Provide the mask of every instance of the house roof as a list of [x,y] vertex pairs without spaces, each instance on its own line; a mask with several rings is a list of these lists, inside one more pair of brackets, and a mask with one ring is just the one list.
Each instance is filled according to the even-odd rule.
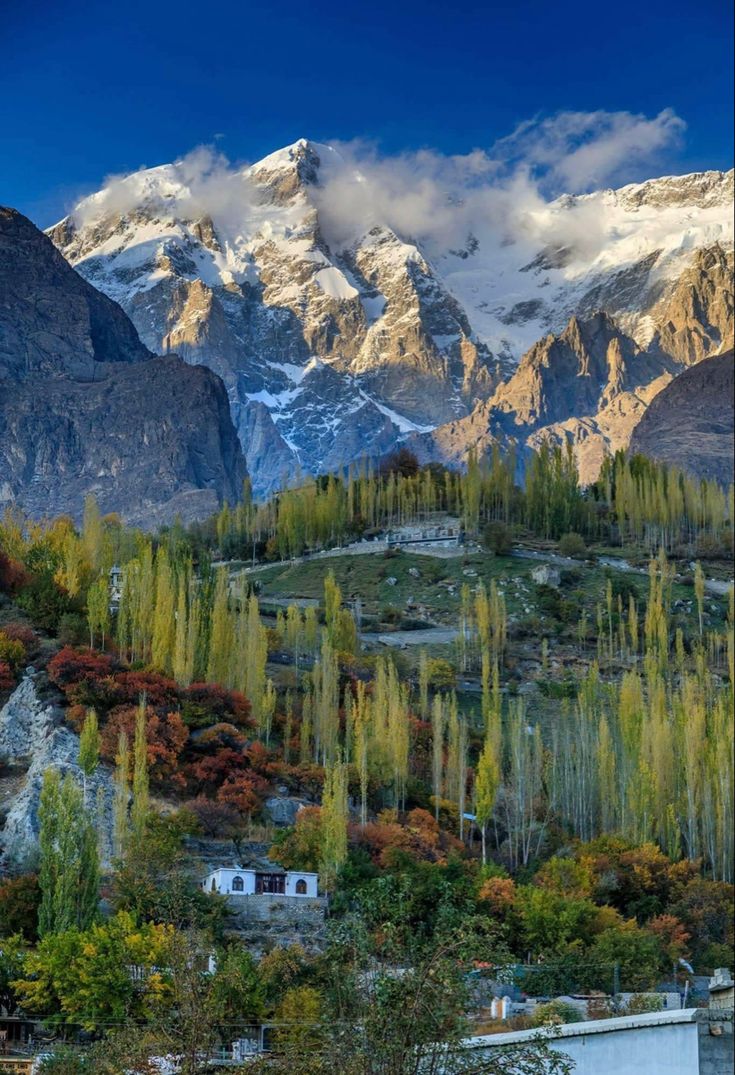
[[246,873],[252,873],[256,874],[261,873],[286,875],[311,876],[318,877],[317,873],[313,871],[287,870],[275,863],[267,866],[220,866],[210,869],[207,876],[220,872],[228,872],[237,874]]

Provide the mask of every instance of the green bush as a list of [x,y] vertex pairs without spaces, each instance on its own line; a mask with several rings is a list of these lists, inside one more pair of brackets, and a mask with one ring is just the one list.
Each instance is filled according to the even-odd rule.
[[585,556],[587,551],[587,547],[583,537],[579,534],[574,532],[570,532],[565,534],[559,539],[558,548],[560,555],[567,557],[580,558]]
[[663,997],[661,994],[649,993],[636,993],[630,997],[627,1004],[625,1013],[631,1015],[662,1011],[663,1009]]
[[486,550],[500,556],[508,555],[511,552],[513,536],[510,527],[506,524],[500,521],[495,521],[487,524],[483,532],[483,544]]
[[583,1016],[577,1007],[570,1003],[559,999],[555,999],[539,1005],[535,1009],[530,1018],[531,1027],[539,1027],[551,1024],[557,1025],[578,1022],[583,1020]]

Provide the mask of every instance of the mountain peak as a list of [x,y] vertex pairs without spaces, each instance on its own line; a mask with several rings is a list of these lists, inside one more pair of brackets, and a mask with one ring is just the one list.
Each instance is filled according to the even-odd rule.
[[271,153],[252,165],[248,170],[249,174],[256,178],[263,176],[271,177],[280,173],[295,174],[301,183],[311,184],[317,182],[320,168],[325,164],[337,164],[342,160],[338,152],[328,145],[315,142],[305,138],[300,138],[295,142]]

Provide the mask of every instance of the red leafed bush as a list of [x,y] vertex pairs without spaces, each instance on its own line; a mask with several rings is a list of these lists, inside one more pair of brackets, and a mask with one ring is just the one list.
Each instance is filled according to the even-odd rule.
[[8,692],[13,690],[16,684],[16,678],[8,662],[0,660],[0,692]]
[[213,795],[226,779],[233,774],[244,772],[247,767],[247,760],[243,752],[229,747],[222,747],[215,752],[190,763],[187,767],[187,774],[189,785],[197,794],[208,793]]
[[448,852],[463,847],[459,841],[440,830],[432,816],[426,810],[416,809],[409,813],[405,823],[401,824],[387,811],[375,821],[364,826],[350,825],[350,840],[353,845],[364,847],[377,865],[384,866],[389,865],[396,851],[409,855],[417,861],[444,862]]
[[[185,787],[185,778],[181,768],[181,756],[187,742],[189,733],[179,714],[175,712],[160,714],[151,709],[146,709],[146,722],[147,754],[151,780],[159,786],[166,784],[181,788]],[[113,761],[117,753],[120,733],[124,731],[132,748],[134,740],[137,711],[137,706],[121,706],[112,711],[101,732],[101,753],[104,759]]]
[[0,548],[0,591],[10,594],[16,594],[29,581],[29,577],[21,564],[11,558]]
[[245,752],[250,768],[267,779],[274,779],[280,776],[283,770],[283,763],[278,758],[274,750],[270,749],[260,742],[256,741],[249,745]]
[[247,743],[245,736],[231,723],[219,723],[204,730],[196,736],[195,748],[199,751],[211,753],[222,747],[228,747],[241,751]]
[[250,818],[261,809],[268,790],[268,782],[260,776],[251,772],[230,775],[217,792],[217,798],[220,803],[226,803],[234,807],[242,816]]
[[63,689],[84,680],[99,680],[110,676],[114,666],[113,659],[108,655],[99,653],[87,648],[74,648],[70,646],[66,646],[50,660],[48,667],[48,673],[50,680]]
[[178,686],[174,681],[154,672],[144,671],[123,671],[115,674],[115,687],[120,704],[135,704],[144,693],[147,705],[154,708],[161,706],[178,707],[180,693]]
[[31,654],[35,652],[37,648],[39,639],[35,631],[30,627],[25,624],[17,622],[11,622],[2,628],[3,634],[12,641],[20,642],[24,647],[27,654]]

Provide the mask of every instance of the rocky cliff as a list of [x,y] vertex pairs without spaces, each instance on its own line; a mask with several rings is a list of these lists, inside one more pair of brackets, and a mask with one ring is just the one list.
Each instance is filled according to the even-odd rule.
[[[10,775],[9,779],[0,781],[0,866],[7,870],[22,870],[31,866],[38,849],[39,818],[38,811],[44,772],[51,767],[64,775],[68,774],[83,787],[83,774],[78,764],[79,738],[63,721],[63,712],[48,695],[48,685],[44,674],[29,669],[21,682],[0,711],[0,756]],[[111,771],[102,764],[86,782],[87,801],[102,812],[97,820],[103,860],[108,862],[111,856],[113,783]]]
[[103,511],[118,511],[124,519],[149,528],[179,515],[187,520],[214,512],[223,499],[237,500],[246,469],[221,380],[206,367],[193,368],[175,356],[154,359],[120,307],[81,278],[40,231],[16,211],[0,208],[0,504],[18,504],[35,517],[65,513],[79,516],[85,493],[96,493]]
[[[599,312],[583,319],[575,315],[559,335],[550,334],[535,343],[521,359],[515,373],[467,417],[411,440],[420,457],[462,463],[471,449],[481,456],[495,443],[536,449],[544,442],[573,445],[583,483],[595,480],[605,455],[627,447],[635,430],[651,403],[681,372],[732,345],[733,330],[732,253],[717,245],[696,252],[688,269],[652,308],[651,318],[656,327],[643,346],[626,333],[610,315]],[[697,392],[697,379],[687,377],[674,398],[683,402],[687,391]],[[707,419],[697,400],[691,401],[702,429]],[[706,473],[706,459],[715,460],[704,453],[702,474]],[[717,426],[717,407],[711,412]]]
[[704,360],[686,371],[656,396],[632,434],[629,451],[640,453],[677,466],[697,476],[714,478],[727,486],[734,478],[735,370],[734,356],[731,350],[723,354]]
[[[331,147],[302,140],[245,169],[206,179],[186,160],[135,173],[85,200],[48,234],[81,274],[124,307],[148,347],[157,352],[175,349],[190,363],[204,363],[223,377],[256,491],[265,494],[299,471],[317,473],[367,455],[379,455],[403,437],[430,439],[437,454],[448,435],[458,448],[465,419],[474,429],[500,385],[499,414],[520,416],[540,402],[547,410],[516,432],[523,443],[547,426],[550,436],[567,436],[558,424],[572,421],[580,445],[591,421],[596,455],[625,442],[652,394],[685,365],[719,349],[732,323],[724,264],[731,248],[732,173],[705,172],[558,200],[524,213],[511,210],[499,221],[478,221],[477,232],[456,243],[431,229],[420,237],[400,229],[387,211],[358,220],[361,204],[371,202],[370,181]],[[589,323],[602,310],[615,321],[619,352],[591,356],[603,365],[577,379],[578,363],[562,339],[542,358],[549,337],[569,336],[567,322]],[[335,223],[335,205],[347,200],[356,215],[344,228]],[[536,344],[536,358],[524,360],[525,400],[518,380],[504,385]],[[546,365],[543,391],[532,371],[533,362]],[[458,196],[447,190],[448,215]]]

